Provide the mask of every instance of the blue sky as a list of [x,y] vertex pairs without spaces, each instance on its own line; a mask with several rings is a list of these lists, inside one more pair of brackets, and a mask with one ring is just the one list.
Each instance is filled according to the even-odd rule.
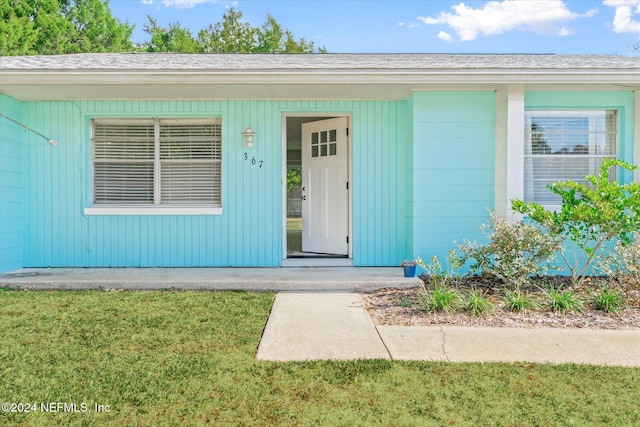
[[415,1],[359,0],[281,0],[277,1],[261,0],[230,1],[220,0],[110,0],[112,14],[120,19],[136,25],[133,40],[140,43],[149,37],[142,30],[149,14],[162,25],[178,22],[196,35],[199,30],[221,20],[222,16],[230,6],[242,12],[243,18],[254,26],[261,26],[269,13],[285,28],[290,30],[296,38],[304,38],[326,48],[331,53],[413,52],[420,53],[565,53],[640,54],[632,49],[633,44],[640,42],[640,0],[469,0],[459,1],[437,0]]

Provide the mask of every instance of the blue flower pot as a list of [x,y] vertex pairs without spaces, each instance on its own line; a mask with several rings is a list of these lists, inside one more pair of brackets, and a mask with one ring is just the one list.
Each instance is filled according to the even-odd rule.
[[405,265],[404,267],[403,265],[404,273],[404,277],[415,277],[416,271],[416,266],[414,265]]

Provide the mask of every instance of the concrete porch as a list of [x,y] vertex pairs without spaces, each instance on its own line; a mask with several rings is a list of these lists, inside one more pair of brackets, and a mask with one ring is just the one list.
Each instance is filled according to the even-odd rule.
[[327,291],[363,291],[391,287],[418,287],[421,281],[417,278],[405,278],[401,267],[302,267],[300,268],[29,268],[12,271],[0,275],[0,286],[23,289],[42,290],[118,289],[133,290],[171,289],[192,290],[222,290]]

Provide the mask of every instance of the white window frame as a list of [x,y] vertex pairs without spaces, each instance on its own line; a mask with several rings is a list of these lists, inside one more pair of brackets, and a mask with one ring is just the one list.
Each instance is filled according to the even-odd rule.
[[[599,172],[595,160],[609,158],[616,158],[619,152],[620,137],[619,124],[619,111],[613,108],[603,108],[601,109],[565,109],[543,110],[537,109],[525,110],[525,136],[524,140],[525,148],[523,151],[523,192],[522,199],[528,202],[536,202],[550,209],[560,209],[561,205],[559,204],[533,200],[528,200],[525,198],[527,182],[527,175],[534,173],[528,169],[529,159],[541,158],[545,157],[551,159],[577,159],[581,158],[585,159],[589,159],[591,164],[589,174],[596,174]],[[531,132],[529,128],[531,116],[564,117],[593,117],[597,114],[606,114],[612,110],[615,114],[615,133],[614,154],[544,154],[528,154],[526,148],[529,143],[528,139]],[[614,181],[617,176],[613,170],[609,178]],[[593,138],[590,130],[588,135],[589,139]],[[590,129],[593,124],[590,119],[589,125]],[[588,149],[594,145],[590,141]]]
[[[92,188],[92,205],[84,208],[85,215],[222,215],[222,194],[220,194],[220,203],[208,204],[161,204],[161,165],[169,163],[179,163],[181,160],[160,160],[160,125],[166,123],[184,125],[194,124],[192,125],[212,124],[222,126],[221,118],[149,118],[129,119],[105,118],[103,119],[92,119],[91,124],[92,139],[91,150],[93,154],[93,131],[95,123],[122,124],[153,123],[154,129],[154,156],[153,163],[154,171],[153,194],[153,204],[101,204],[95,203],[95,177],[92,172],[91,184]],[[222,173],[222,137],[220,137],[219,145],[220,154],[219,158],[208,161],[219,164],[220,174]],[[220,175],[220,192],[222,192],[222,179]],[[92,171],[95,159],[92,153]],[[199,162],[198,160],[188,161],[193,164]],[[113,163],[120,163],[116,159]],[[125,159],[122,163],[129,161]]]

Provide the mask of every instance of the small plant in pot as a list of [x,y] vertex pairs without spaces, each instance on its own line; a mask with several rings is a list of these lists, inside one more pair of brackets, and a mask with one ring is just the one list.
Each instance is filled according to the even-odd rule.
[[402,264],[400,265],[403,267],[404,271],[404,277],[415,277],[416,273],[416,261],[414,260],[408,261],[410,260],[404,260]]

